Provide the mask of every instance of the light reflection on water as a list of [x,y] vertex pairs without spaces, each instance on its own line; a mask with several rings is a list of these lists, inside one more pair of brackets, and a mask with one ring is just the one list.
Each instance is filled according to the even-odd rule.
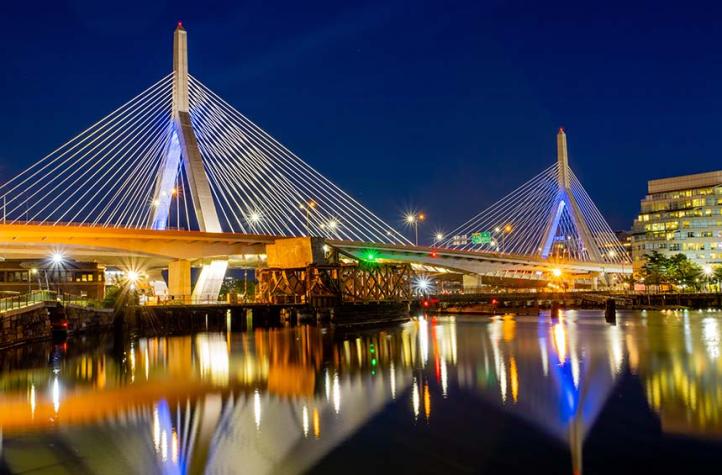
[[[490,410],[524,421],[525,427],[567,448],[563,466],[578,474],[584,469],[585,442],[622,378],[638,378],[644,400],[637,411],[652,410],[664,434],[683,435],[702,444],[722,438],[722,397],[719,312],[639,312],[620,315],[616,327],[605,324],[599,312],[566,312],[556,321],[533,317],[421,317],[397,327],[348,333],[308,326],[277,329],[256,329],[248,333],[211,332],[188,336],[141,338],[125,341],[70,341],[67,346],[38,345],[2,354],[0,413],[3,469],[18,472],[36,469],[51,470],[79,463],[89,473],[299,473],[312,470],[339,449],[355,445],[353,436],[380,419],[395,421],[411,446],[455,410],[471,413]],[[464,426],[463,416],[447,439],[494,431],[494,427]],[[72,446],[78,457],[69,463],[63,444]],[[461,458],[449,462],[449,470],[470,462]]]

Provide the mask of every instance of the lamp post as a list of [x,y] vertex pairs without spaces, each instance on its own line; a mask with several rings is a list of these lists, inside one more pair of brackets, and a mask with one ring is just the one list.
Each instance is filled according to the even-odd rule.
[[419,213],[410,213],[406,215],[405,219],[407,224],[413,225],[415,233],[415,245],[418,246],[418,229],[419,223],[424,221],[426,217],[424,212]]
[[180,193],[178,180],[178,176],[176,176],[176,182],[175,186],[171,191],[173,197],[175,197],[176,203],[176,229],[180,231],[180,205],[179,207],[180,199]]
[[306,231],[308,236],[310,236],[310,214],[311,210],[315,209],[317,205],[316,201],[310,198],[307,202],[300,205],[300,209],[305,210],[306,222]]
[[504,228],[498,226],[494,228],[494,232],[501,238],[497,239],[498,251],[501,253],[506,251],[505,245],[505,241],[506,235],[511,233],[513,230],[512,224],[507,224],[502,227]]

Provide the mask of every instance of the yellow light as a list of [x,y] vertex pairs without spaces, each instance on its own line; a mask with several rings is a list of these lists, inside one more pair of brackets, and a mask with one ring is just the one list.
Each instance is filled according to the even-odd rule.
[[504,229],[505,229],[505,232],[510,233],[511,233],[513,229],[511,225],[507,224]]
[[562,271],[560,269],[556,268],[552,270],[552,273],[554,277],[560,277],[562,273]]
[[311,200],[308,202],[308,206],[312,209],[315,208],[317,203],[313,200]]
[[418,216],[419,221],[424,221],[426,216],[425,215],[424,213],[420,213]]
[[140,276],[138,272],[133,270],[131,270],[127,272],[126,276],[128,281],[132,283],[136,283],[139,280]]
[[704,264],[703,269],[704,274],[708,276],[712,274],[713,272],[712,266],[710,265],[705,265]]
[[37,274],[38,270],[37,268],[31,268],[31,273],[33,274]]
[[176,188],[172,188],[171,190],[171,194],[174,195],[177,193],[177,189]]

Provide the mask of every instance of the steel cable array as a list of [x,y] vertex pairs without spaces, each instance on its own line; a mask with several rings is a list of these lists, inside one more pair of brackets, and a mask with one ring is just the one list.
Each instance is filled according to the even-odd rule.
[[[157,178],[163,169],[175,128],[172,109],[173,77],[171,73],[92,126],[0,186],[0,200],[3,222],[12,224],[29,223],[49,225],[77,224],[102,227],[149,228],[158,197]],[[194,78],[189,76],[190,116],[223,230],[229,232],[291,236],[311,235],[344,240],[400,244],[407,244],[408,240]],[[184,166],[179,166],[165,228],[196,229],[197,223]]]
[[[535,256],[542,256],[548,232],[551,228],[553,234],[548,257],[581,261],[593,261],[596,253],[603,261],[613,263],[627,263],[629,259],[627,253],[573,172],[569,168],[570,184],[568,191],[559,185],[559,164],[555,163],[451,232],[439,246],[465,250]],[[571,194],[591,235],[596,252],[590,252],[583,240],[583,231],[578,229],[567,193]],[[553,216],[558,210],[559,214],[555,230]],[[475,233],[484,234],[483,238],[472,239]]]

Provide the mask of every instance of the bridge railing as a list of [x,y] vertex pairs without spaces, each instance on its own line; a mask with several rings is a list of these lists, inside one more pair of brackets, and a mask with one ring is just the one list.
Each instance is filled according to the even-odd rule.
[[86,307],[95,305],[94,301],[91,300],[86,297],[65,293],[60,293],[50,290],[33,290],[27,293],[0,298],[0,313],[4,313],[9,311],[28,307],[39,303],[58,302],[64,305],[71,304]]
[[25,294],[8,297],[0,298],[0,314],[8,311],[27,307],[35,304],[58,300],[58,295],[56,291],[40,290],[36,290]]
[[185,305],[212,305],[227,304],[250,303],[256,302],[252,295],[247,297],[240,295],[232,296],[232,298],[224,298],[211,294],[205,295],[162,295],[149,297],[140,303],[147,306],[162,306]]

